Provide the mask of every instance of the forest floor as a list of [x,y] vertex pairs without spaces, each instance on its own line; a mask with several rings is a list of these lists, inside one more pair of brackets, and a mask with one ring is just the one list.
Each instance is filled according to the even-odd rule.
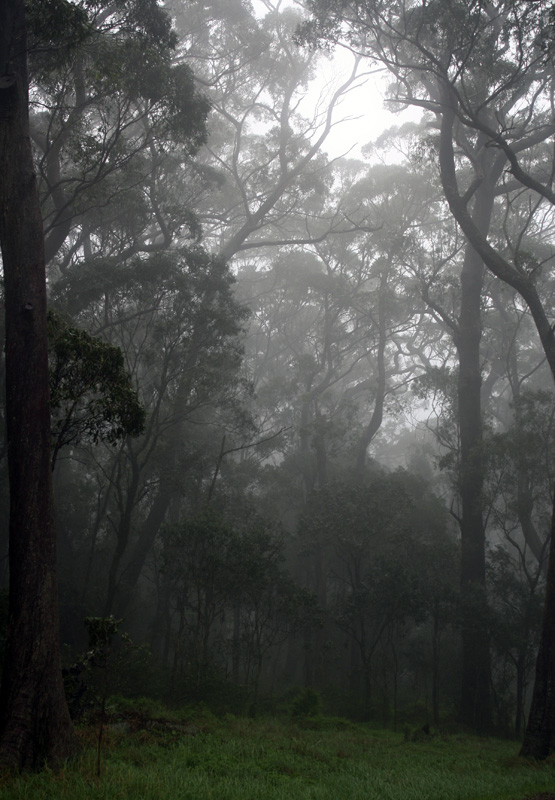
[[207,714],[155,718],[130,709],[124,714],[113,718],[103,731],[99,774],[96,747],[98,728],[92,725],[78,729],[84,748],[79,758],[60,769],[19,776],[0,776],[0,799],[5,800],[93,800],[269,800],[555,800],[555,758],[539,764],[519,759],[516,742],[457,734],[426,734],[422,731],[393,733],[326,717],[315,717],[302,720],[227,718],[217,719]]

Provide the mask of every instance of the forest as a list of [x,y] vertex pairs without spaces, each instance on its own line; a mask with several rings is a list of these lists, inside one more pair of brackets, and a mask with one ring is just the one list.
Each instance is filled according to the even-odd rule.
[[[398,731],[409,726],[511,737],[514,751],[541,761],[555,754],[555,449],[555,280],[555,5],[544,0],[50,0],[3,0],[0,5],[0,240],[3,264],[0,477],[0,762],[25,771],[76,752],[76,727],[113,696],[128,704],[150,702],[255,720],[291,707],[296,714],[334,717]],[[385,105],[399,120],[370,141],[349,110],[352,99],[370,116],[368,78],[379,71]]]

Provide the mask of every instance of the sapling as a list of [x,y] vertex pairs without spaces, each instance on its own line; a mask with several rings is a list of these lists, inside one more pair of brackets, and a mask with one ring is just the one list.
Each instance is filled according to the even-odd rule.
[[[100,777],[100,763],[102,738],[105,723],[106,703],[108,695],[110,671],[110,656],[112,652],[112,642],[123,620],[110,615],[109,617],[85,617],[85,624],[87,628],[89,639],[89,651],[93,651],[94,655],[91,664],[101,670],[102,678],[100,697],[100,704],[99,727],[97,743],[97,776]],[[123,634],[122,638],[129,642],[127,635]]]

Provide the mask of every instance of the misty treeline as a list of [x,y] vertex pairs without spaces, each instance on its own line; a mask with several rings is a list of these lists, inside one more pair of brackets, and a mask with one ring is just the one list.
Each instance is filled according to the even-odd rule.
[[[373,3],[375,18],[362,3],[309,3],[321,28],[298,30],[308,11],[278,2],[231,0],[173,2],[83,0],[71,4],[28,2],[31,137],[39,183],[47,262],[53,474],[57,525],[62,655],[67,668],[88,648],[84,618],[115,616],[137,645],[115,670],[113,690],[132,696],[152,694],[172,703],[203,701],[219,711],[271,710],[305,685],[319,691],[329,712],[382,721],[458,719],[477,729],[522,732],[540,635],[553,496],[555,430],[552,376],[529,308],[518,287],[491,274],[477,234],[537,295],[551,320],[554,284],[552,21],[550,3],[492,2]],[[340,124],[350,138],[340,101],[363,82],[370,54],[390,70],[389,96],[393,109],[410,103],[422,108],[422,119],[386,131],[356,158],[326,156],[326,137]],[[341,39],[351,51],[352,72],[316,90],[314,80],[330,62],[320,39]],[[2,453],[2,520],[8,518],[6,449]],[[43,39],[46,14],[58,13],[57,36]],[[7,557],[2,557],[2,585],[8,585]],[[3,525],[1,547],[6,555],[9,534]]]

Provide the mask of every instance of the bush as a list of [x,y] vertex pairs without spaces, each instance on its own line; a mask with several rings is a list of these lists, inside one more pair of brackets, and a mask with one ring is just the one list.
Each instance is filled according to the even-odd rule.
[[322,711],[322,703],[320,695],[314,689],[307,687],[301,691],[293,701],[292,706],[292,717],[311,717],[320,715]]

